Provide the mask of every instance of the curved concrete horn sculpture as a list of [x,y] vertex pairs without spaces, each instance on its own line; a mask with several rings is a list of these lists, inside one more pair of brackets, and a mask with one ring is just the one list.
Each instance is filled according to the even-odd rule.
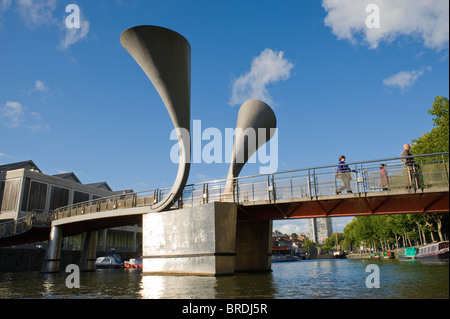
[[174,183],[169,193],[160,201],[152,206],[152,211],[161,211],[170,207],[179,197],[182,193],[188,178],[190,167],[190,83],[191,79],[190,68],[190,45],[184,37],[173,31],[165,28],[154,26],[138,26],[125,30],[121,36],[121,43],[136,61],[151,81],[156,89],[167,109],[177,133],[180,158],[178,172]]
[[260,147],[272,138],[275,132],[276,124],[276,117],[272,109],[265,103],[259,100],[252,99],[243,103],[239,110],[238,115],[235,138],[230,166],[227,179],[229,180],[227,184],[231,182],[230,180],[238,176],[243,167],[248,160],[256,151]]

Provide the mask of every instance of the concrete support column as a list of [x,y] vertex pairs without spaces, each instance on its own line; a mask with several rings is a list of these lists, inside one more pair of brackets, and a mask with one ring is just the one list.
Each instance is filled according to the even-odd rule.
[[61,249],[62,229],[60,226],[52,226],[50,233],[49,246],[46,252],[41,272],[46,273],[52,273],[59,272],[60,262]]
[[231,203],[223,203],[215,202],[195,207],[156,213],[150,213],[143,216],[143,274],[179,274],[202,275],[226,275],[234,273],[234,264],[236,241],[237,204]]
[[237,254],[235,260],[235,272],[271,272],[272,240],[272,220],[268,221],[262,221],[240,222],[237,223],[236,241],[236,250]]
[[82,246],[81,255],[79,266],[81,271],[95,271],[96,251],[97,235],[97,231],[86,231],[85,234]]
[[133,252],[137,252],[137,233],[135,230],[133,233],[133,244],[132,248]]
[[107,236],[108,232],[106,228],[103,232],[103,248],[102,250],[106,252],[107,248],[106,250],[107,242]]

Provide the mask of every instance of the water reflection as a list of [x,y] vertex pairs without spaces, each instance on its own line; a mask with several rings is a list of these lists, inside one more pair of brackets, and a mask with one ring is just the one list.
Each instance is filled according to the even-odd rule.
[[[69,289],[65,286],[68,273],[42,275],[37,272],[18,272],[0,273],[0,298],[119,298],[156,299],[245,299],[290,298],[294,299],[305,298],[389,298],[449,298],[449,264],[427,264],[416,262],[402,262],[394,260],[318,260],[292,263],[276,263],[272,265],[273,272],[261,274],[238,274],[234,276],[217,277],[197,276],[165,276],[143,275],[141,270],[101,270],[91,273],[81,273],[80,288]],[[365,271],[368,264],[377,264],[380,270],[380,289],[368,289],[365,283],[368,275]]]
[[186,299],[196,299],[215,298],[217,293],[215,287],[216,287],[217,277],[197,276],[167,276],[143,275],[140,284],[140,297],[147,299],[173,299],[177,298]]
[[258,298],[273,298],[277,293],[272,274],[238,274],[234,276],[221,276],[217,277],[203,276],[167,276],[143,275],[140,284],[140,294],[141,298],[150,299],[171,299],[175,298],[190,299],[216,299],[243,298],[247,299]]

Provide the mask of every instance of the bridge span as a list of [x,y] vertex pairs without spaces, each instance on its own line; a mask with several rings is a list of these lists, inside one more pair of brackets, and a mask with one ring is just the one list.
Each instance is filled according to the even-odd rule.
[[[336,171],[335,165],[288,171],[271,174],[240,177],[234,179],[232,189],[226,179],[189,185],[185,187],[183,195],[170,209],[174,210],[199,206],[214,202],[231,202],[237,204],[237,221],[272,220],[302,218],[352,216],[382,214],[417,213],[441,213],[449,211],[449,162],[448,153],[443,153],[414,156],[409,159],[410,165],[405,165],[405,157],[351,163],[347,165],[352,170],[350,184],[351,192],[336,194],[343,183]],[[152,208],[170,189],[154,189],[152,190],[118,195],[80,203],[58,209],[51,213],[46,212],[46,223],[42,217],[42,212],[34,212],[17,221],[0,224],[0,246],[11,245],[46,240],[50,233],[50,226],[61,226],[64,236],[72,236],[88,231],[142,223],[142,215],[152,213]],[[382,173],[380,167],[384,167]]]

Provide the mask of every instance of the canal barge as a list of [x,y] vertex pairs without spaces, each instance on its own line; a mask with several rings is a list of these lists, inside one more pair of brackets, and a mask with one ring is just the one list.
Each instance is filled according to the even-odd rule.
[[414,247],[408,247],[400,250],[400,251],[398,254],[398,259],[401,260],[416,260],[417,252],[418,252],[418,248]]
[[449,259],[449,241],[442,241],[444,242],[440,242],[432,244],[419,248],[416,257],[418,260],[429,261],[439,261],[437,260],[448,261]]

